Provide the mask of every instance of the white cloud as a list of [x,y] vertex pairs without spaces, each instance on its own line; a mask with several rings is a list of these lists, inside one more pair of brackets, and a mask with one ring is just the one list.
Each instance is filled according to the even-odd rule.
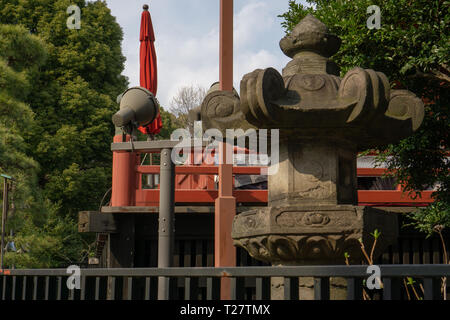
[[[155,47],[157,52],[158,62],[158,90],[157,97],[163,106],[168,107],[173,96],[177,93],[179,88],[188,85],[199,85],[206,88],[219,79],[219,0],[153,0],[149,4],[156,37]],[[277,16],[288,9],[288,1],[258,0],[235,0],[234,33],[234,84],[238,92],[240,80],[243,75],[258,68],[265,68],[272,66],[280,71],[288,61],[279,48],[278,43],[284,33],[280,25],[281,20]],[[124,30],[123,52],[127,59],[125,66],[124,74],[129,77],[131,87],[139,84],[139,28],[142,3],[136,0],[107,0],[108,5]]]

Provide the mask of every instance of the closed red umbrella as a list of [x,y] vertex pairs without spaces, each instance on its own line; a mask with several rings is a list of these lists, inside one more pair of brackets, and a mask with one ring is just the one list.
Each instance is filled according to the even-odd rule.
[[[154,45],[155,38],[150,14],[148,10],[148,5],[144,5],[141,17],[140,38],[140,86],[146,88],[156,96],[157,90],[157,63]],[[140,131],[146,134],[158,134],[162,127],[162,121],[159,113],[155,120],[147,126],[138,128]]]

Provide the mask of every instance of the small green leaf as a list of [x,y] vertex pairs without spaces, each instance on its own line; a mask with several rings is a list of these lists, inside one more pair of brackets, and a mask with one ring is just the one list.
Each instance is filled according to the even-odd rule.
[[376,239],[378,239],[381,234],[382,233],[377,230],[379,229],[375,229],[373,233],[370,234]]

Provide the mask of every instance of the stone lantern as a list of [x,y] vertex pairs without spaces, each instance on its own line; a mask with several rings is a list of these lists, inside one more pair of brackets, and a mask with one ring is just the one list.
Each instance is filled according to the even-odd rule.
[[377,245],[375,256],[380,254],[397,236],[398,225],[396,216],[382,210],[357,205],[357,189],[356,160],[358,152],[397,141],[411,135],[421,124],[424,114],[423,102],[408,90],[390,90],[389,81],[383,73],[357,67],[350,70],[342,79],[339,75],[339,67],[329,59],[339,50],[341,39],[329,33],[328,27],[311,15],[307,15],[280,43],[281,50],[292,59],[283,70],[282,75],[272,68],[256,70],[244,76],[241,82],[240,95],[216,92],[210,94],[202,107],[202,115],[206,118],[212,109],[229,110],[211,121],[216,124],[225,118],[235,119],[229,124],[237,126],[236,119],[243,118],[244,123],[259,128],[280,130],[278,172],[268,177],[269,202],[267,207],[242,213],[234,218],[232,235],[235,245],[242,247],[253,257],[277,265],[303,265],[344,264],[344,252],[349,252],[351,262],[359,264],[362,259],[360,240],[369,248],[374,240],[370,234],[377,228],[382,233]]

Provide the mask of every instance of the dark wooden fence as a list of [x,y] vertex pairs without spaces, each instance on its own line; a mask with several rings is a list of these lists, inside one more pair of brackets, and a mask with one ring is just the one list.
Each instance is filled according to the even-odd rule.
[[[221,278],[225,277],[231,279],[231,299],[254,300],[268,299],[270,295],[270,277],[280,277],[284,279],[284,300],[299,300],[299,278],[314,277],[314,299],[319,300],[330,300],[330,279],[337,277],[345,278],[347,283],[347,300],[363,299],[363,279],[368,277],[367,266],[298,266],[296,267],[245,267],[223,268],[150,268],[110,269],[81,269],[80,280],[82,288],[69,290],[66,285],[67,274],[65,269],[8,270],[0,275],[0,300],[123,300],[148,300],[157,298],[157,277],[169,277],[169,299],[192,300],[213,300],[219,298]],[[420,298],[426,300],[442,300],[441,287],[441,278],[450,276],[450,265],[380,265],[383,288],[378,290],[379,300],[394,300],[404,298],[402,284],[405,277],[411,277],[415,279]],[[121,290],[126,282],[126,292]]]
[[[200,214],[194,213],[177,214],[173,266],[178,267],[214,267],[214,215],[205,213]],[[399,213],[399,236],[396,243],[388,247],[385,251],[375,262],[379,264],[444,264],[444,252],[440,238],[436,235],[427,238],[425,234],[419,232],[410,227],[404,229],[405,216]],[[147,214],[144,216],[136,216],[135,267],[157,267],[157,214]],[[251,258],[245,250],[237,248],[237,266],[267,266],[267,264]],[[106,268],[106,246],[105,246],[99,267]],[[450,234],[447,230],[444,234],[447,250],[450,249]]]

